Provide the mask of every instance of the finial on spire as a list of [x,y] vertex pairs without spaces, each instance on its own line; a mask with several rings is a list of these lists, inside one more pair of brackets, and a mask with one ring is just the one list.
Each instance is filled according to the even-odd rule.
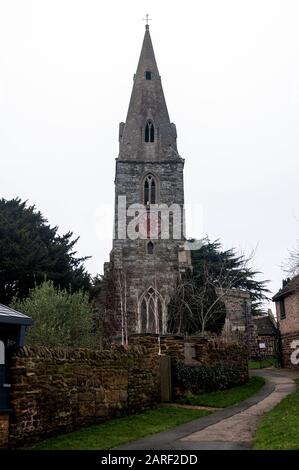
[[153,20],[149,18],[149,14],[146,14],[146,18],[145,18],[142,20],[146,22],[145,27],[145,29],[149,29],[149,21]]

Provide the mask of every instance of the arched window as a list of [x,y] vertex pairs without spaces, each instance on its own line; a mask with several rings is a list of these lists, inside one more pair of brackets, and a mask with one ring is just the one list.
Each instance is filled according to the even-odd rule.
[[151,204],[156,204],[157,199],[156,195],[157,193],[157,189],[155,180],[153,176],[151,175],[147,175],[144,182],[144,191],[143,189],[144,197],[144,205]]
[[148,333],[159,334],[163,333],[164,329],[163,324],[163,319],[165,312],[165,303],[163,298],[159,292],[151,286],[148,290],[143,293],[139,300],[140,329],[140,333]]
[[150,200],[149,195],[149,182],[147,178],[144,183],[144,206],[145,204],[146,206],[149,201]]
[[156,202],[156,187],[155,180],[152,178],[151,186],[150,191],[150,202],[151,204],[155,204]]
[[155,134],[154,125],[152,121],[150,120],[148,120],[145,127],[145,142],[148,143],[152,143],[154,142]]
[[153,255],[154,249],[154,245],[152,241],[149,241],[147,244],[147,254],[149,255]]

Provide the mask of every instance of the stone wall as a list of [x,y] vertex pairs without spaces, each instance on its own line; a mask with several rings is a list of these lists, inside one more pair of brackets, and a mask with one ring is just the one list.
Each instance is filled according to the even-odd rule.
[[299,364],[292,363],[291,357],[293,353],[294,353],[294,359],[299,359],[299,353],[296,355],[294,351],[299,348],[293,344],[292,348],[292,343],[297,340],[299,346],[299,335],[299,330],[293,332],[282,334],[281,335],[281,347],[282,365],[283,367],[292,368],[299,368]]
[[44,348],[31,348],[25,347],[18,350],[11,359],[10,370],[11,395],[10,400],[10,405],[13,410],[10,420],[10,446],[21,445],[57,434],[102,421],[112,417],[143,410],[156,404],[160,399],[159,358],[157,354],[153,354],[144,347],[132,347],[126,350],[120,347],[114,347],[110,350],[100,352],[81,349],[68,351],[59,349],[51,350]]
[[173,360],[177,360],[189,363],[196,362],[197,364],[210,365],[225,363],[238,364],[247,367],[247,351],[246,346],[234,341],[227,341],[222,338],[217,336],[209,338],[204,338],[200,336],[191,336],[187,338],[177,335],[167,335],[163,336],[153,335],[139,335],[137,334],[130,337],[130,344],[143,346],[154,355],[156,354],[169,355]]
[[186,340],[181,336],[162,336],[161,339],[161,353],[167,355],[168,355],[172,358],[183,360],[186,360],[185,348]]
[[249,292],[245,291],[241,289],[230,289],[224,293],[222,289],[217,289],[217,294],[221,296],[226,308],[226,319],[224,327],[224,331],[235,332],[245,332],[247,326],[250,321],[251,317],[251,305],[250,296]]
[[138,347],[140,346],[146,349],[150,354],[155,355],[159,355],[160,351],[160,340],[158,335],[152,334],[143,335],[141,334],[134,334],[129,337],[129,344],[132,346]]
[[225,323],[223,328],[222,337],[230,341],[235,341],[240,343],[246,345],[248,357],[254,357],[258,354],[257,337],[257,333],[253,321],[251,306],[250,292],[240,289],[234,288],[229,290],[224,294],[223,290],[219,289],[217,291],[218,295],[223,295],[223,301],[225,305],[226,315]]
[[3,448],[7,447],[9,438],[9,415],[6,413],[2,413],[4,414],[0,414],[0,449]]
[[[134,335],[129,338],[130,347],[126,349],[118,345],[113,345],[110,350],[98,351],[84,349],[70,350],[25,347],[17,350],[11,359],[9,367],[9,380],[11,384],[10,405],[11,410],[10,421],[9,446],[16,447],[32,443],[48,437],[100,422],[114,417],[137,412],[156,406],[161,400],[161,384],[165,383],[167,372],[164,376],[159,367],[161,355],[170,357],[173,365],[178,361],[189,364],[210,366],[221,365],[236,366],[241,381],[246,379],[248,373],[246,357],[246,348],[234,343],[229,343],[220,339],[204,339],[200,337],[191,337],[187,340],[180,336],[160,336],[153,335]],[[0,415],[0,435],[7,436],[7,432],[1,432],[9,424]],[[0,446],[5,446],[6,442],[0,442]]]
[[153,354],[166,355],[176,359],[185,360],[185,345],[186,341],[183,336],[173,335],[166,335],[160,336],[156,334],[135,334],[130,336],[129,341],[131,345],[140,345],[144,347]]
[[228,342],[220,338],[216,338],[208,340],[200,338],[194,338],[195,346],[195,359],[199,364],[203,365],[226,364],[234,364],[238,365],[247,370],[247,350],[245,346],[239,343],[235,342]]

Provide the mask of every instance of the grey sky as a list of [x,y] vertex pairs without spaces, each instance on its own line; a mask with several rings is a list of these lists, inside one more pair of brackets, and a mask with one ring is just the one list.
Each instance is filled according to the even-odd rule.
[[276,291],[280,286],[282,274],[280,265],[299,236],[298,182],[299,120],[299,2],[288,0],[213,1],[139,0],[102,2],[93,0],[0,0],[0,197],[10,198],[18,196],[37,206],[53,225],[58,225],[61,233],[70,230],[81,237],[78,245],[79,255],[93,255],[86,268],[93,274],[102,271],[103,262],[107,261],[111,247],[114,188],[114,168],[118,150],[118,123],[125,120],[132,84],[144,32],[143,18],[148,10],[152,19],[151,33],[171,119],[177,126],[179,152],[185,159],[185,191],[186,203],[199,206],[203,213],[201,233],[191,228],[191,221],[186,220],[188,236],[209,235],[211,239],[220,238],[228,249],[233,246],[248,253],[257,246],[256,265],[271,281],[271,290]]

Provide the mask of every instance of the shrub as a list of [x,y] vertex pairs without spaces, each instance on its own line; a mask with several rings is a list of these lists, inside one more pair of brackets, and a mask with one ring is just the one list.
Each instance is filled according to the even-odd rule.
[[185,391],[189,391],[193,393],[207,392],[211,391],[228,389],[229,388],[243,384],[248,381],[248,372],[247,367],[237,364],[216,364],[212,366],[204,365],[187,365],[181,362],[177,362],[173,364],[173,385]]
[[21,300],[14,298],[11,305],[14,308],[30,316],[34,321],[33,325],[29,328],[26,337],[26,343],[30,346],[61,347],[94,347],[96,344],[96,338],[92,316],[92,310],[88,299],[88,295],[82,291],[71,294],[65,290],[56,289],[50,280],[31,290],[28,298]]

